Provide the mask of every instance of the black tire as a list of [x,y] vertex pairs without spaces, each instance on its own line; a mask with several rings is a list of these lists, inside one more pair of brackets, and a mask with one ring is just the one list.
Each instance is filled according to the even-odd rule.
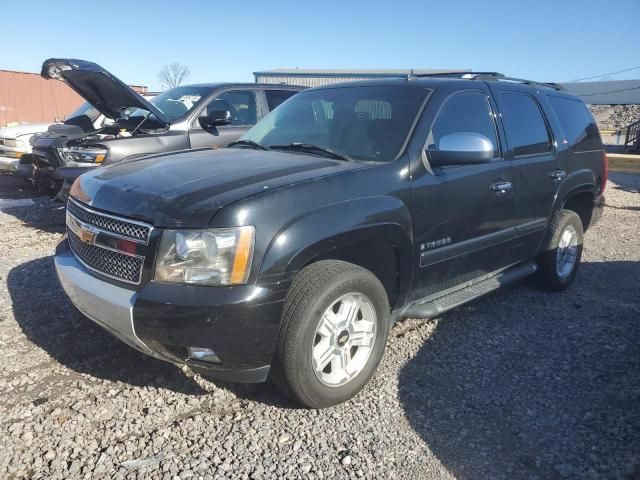
[[[560,210],[554,216],[550,223],[546,241],[542,252],[537,259],[539,269],[536,275],[537,282],[540,286],[553,291],[562,291],[569,287],[575,277],[579,267],[583,248],[583,226],[580,218],[574,211],[568,210]],[[562,275],[558,272],[557,259],[559,244],[563,234],[568,228],[573,228],[577,237],[577,247],[575,261],[569,272]]]
[[[374,373],[384,352],[390,323],[390,309],[386,292],[380,281],[369,271],[356,265],[341,261],[327,260],[311,264],[297,274],[288,292],[283,311],[281,330],[270,374],[272,381],[278,389],[302,405],[312,408],[323,408],[341,403],[355,396],[368,382]],[[349,293],[355,293],[366,296],[375,311],[376,319],[376,330],[373,343],[368,359],[359,373],[346,384],[339,386],[328,386],[321,382],[314,371],[311,352],[316,338],[316,330],[325,311],[340,298]]]

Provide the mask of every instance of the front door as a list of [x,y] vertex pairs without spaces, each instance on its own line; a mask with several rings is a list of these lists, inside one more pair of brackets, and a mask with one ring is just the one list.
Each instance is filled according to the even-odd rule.
[[[511,166],[504,160],[490,92],[482,85],[478,89],[458,91],[447,97],[432,122],[425,147],[424,166],[413,172],[413,204],[414,242],[419,269],[414,281],[411,301],[461,285],[512,263],[511,247],[514,237],[513,219],[517,199],[513,190]],[[432,166],[428,163],[429,151],[438,150],[441,139],[459,133],[481,136],[493,145],[492,158],[484,163]]]
[[221,148],[236,140],[257,122],[258,112],[256,92],[251,90],[227,90],[214,97],[203,109],[200,115],[207,115],[214,111],[229,111],[231,115],[231,124],[223,126],[214,127],[204,130],[196,118],[189,133],[191,148]]

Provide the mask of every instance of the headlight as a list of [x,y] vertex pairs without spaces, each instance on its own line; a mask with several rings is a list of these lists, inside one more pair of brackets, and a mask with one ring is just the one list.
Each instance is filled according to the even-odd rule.
[[105,160],[108,151],[104,148],[94,148],[72,147],[58,147],[57,151],[59,155],[65,162],[68,166],[77,166],[77,164],[101,164]]
[[7,147],[9,147],[18,149],[26,151],[26,145],[22,140],[16,139],[5,139],[3,143]]
[[253,226],[204,230],[167,230],[163,232],[155,268],[155,280],[162,282],[208,285],[229,285],[242,284],[246,282],[249,274],[253,253],[255,230]]

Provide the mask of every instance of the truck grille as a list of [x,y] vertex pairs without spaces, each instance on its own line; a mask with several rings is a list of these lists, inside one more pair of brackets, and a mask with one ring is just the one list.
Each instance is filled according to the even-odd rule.
[[147,244],[152,229],[150,225],[98,212],[70,199],[67,205],[67,229],[69,245],[75,256],[88,268],[106,276],[129,283],[140,284],[145,259],[145,255],[140,255],[140,248],[144,252],[148,248],[140,244]]
[[150,231],[150,226],[128,220],[120,219],[115,217],[90,210],[70,199],[67,206],[68,211],[81,221],[114,233],[135,239],[141,240],[147,243]]
[[144,259],[140,257],[134,257],[83,242],[75,233],[68,231],[69,244],[74,254],[86,265],[90,268],[114,278],[123,280],[130,283],[138,284],[140,281]]

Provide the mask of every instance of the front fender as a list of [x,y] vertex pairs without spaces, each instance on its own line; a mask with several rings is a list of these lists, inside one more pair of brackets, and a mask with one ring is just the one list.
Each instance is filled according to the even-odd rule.
[[383,242],[396,250],[400,277],[400,294],[408,289],[411,280],[412,227],[411,216],[408,208],[399,198],[388,196],[371,196],[332,204],[314,210],[297,217],[288,223],[274,236],[265,253],[257,282],[266,284],[291,281],[295,273],[318,257],[330,258],[330,252],[351,245],[363,245]]

